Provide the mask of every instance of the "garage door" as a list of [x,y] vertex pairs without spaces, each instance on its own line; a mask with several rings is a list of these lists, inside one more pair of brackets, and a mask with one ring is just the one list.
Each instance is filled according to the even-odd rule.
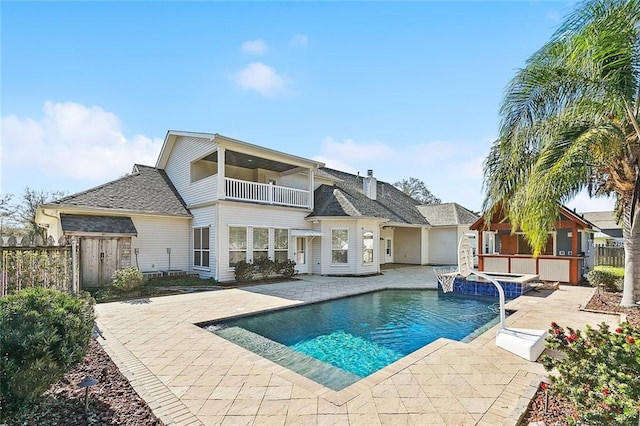
[[431,229],[429,232],[429,263],[434,264],[457,264],[457,231],[454,229]]

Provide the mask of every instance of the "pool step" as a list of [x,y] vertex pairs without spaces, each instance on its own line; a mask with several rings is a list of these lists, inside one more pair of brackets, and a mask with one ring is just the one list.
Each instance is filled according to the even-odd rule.
[[334,390],[340,390],[360,380],[359,376],[291,349],[286,346],[239,327],[230,327],[211,331],[219,336],[278,364]]

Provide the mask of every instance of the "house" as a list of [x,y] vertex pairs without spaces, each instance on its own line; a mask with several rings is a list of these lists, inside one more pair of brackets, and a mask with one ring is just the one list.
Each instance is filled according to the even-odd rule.
[[584,218],[596,226],[598,230],[594,235],[594,245],[597,246],[622,247],[623,243],[623,232],[622,227],[616,220],[614,211],[603,211],[601,212],[585,212],[581,214]]
[[519,274],[536,274],[543,280],[556,281],[574,284],[578,284],[587,270],[593,267],[593,241],[594,225],[580,215],[561,205],[553,232],[549,232],[546,247],[537,257],[533,257],[531,249],[522,232],[512,233],[512,226],[504,209],[498,209],[491,223],[486,223],[482,217],[469,227],[478,232],[477,246],[478,258],[478,270],[488,272]]
[[155,167],[136,165],[131,174],[98,187],[38,207],[36,220],[57,240],[63,236],[74,236],[80,239],[83,285],[105,284],[113,270],[132,265],[149,274],[179,270],[222,281],[234,281],[234,266],[240,261],[255,262],[266,257],[278,261],[293,259],[298,272],[327,275],[365,275],[379,273],[381,263],[429,264],[456,263],[457,240],[478,217],[457,203],[423,206],[390,184],[376,179],[370,169],[365,177],[327,168],[322,163],[226,137],[218,134],[168,131]]

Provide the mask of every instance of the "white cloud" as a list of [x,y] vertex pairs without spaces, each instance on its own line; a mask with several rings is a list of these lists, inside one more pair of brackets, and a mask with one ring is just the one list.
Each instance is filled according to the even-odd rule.
[[295,34],[290,40],[290,45],[294,47],[305,47],[308,43],[308,36],[303,34]]
[[42,119],[22,118],[12,115],[2,118],[3,167],[18,169],[26,167],[35,167],[44,175],[69,178],[82,179],[93,182],[102,182],[108,179],[112,179],[130,171],[134,163],[154,165],[163,142],[162,139],[138,135],[127,137],[122,133],[120,120],[116,115],[97,106],[89,107],[72,102],[58,103],[46,101],[43,109],[44,115]]
[[271,97],[288,92],[285,78],[282,76],[272,67],[259,62],[255,62],[249,64],[234,77],[236,82],[243,90],[254,90],[267,97]]
[[395,154],[394,150],[389,146],[379,141],[363,142],[357,142],[352,139],[345,139],[338,141],[332,138],[328,137],[321,142],[321,148],[323,153],[347,162],[354,160],[361,162],[379,162],[391,159]]
[[554,10],[555,11],[551,11],[547,12],[546,17],[546,19],[552,22],[552,23],[556,24],[560,23],[561,19],[561,16],[559,12]]
[[590,198],[586,190],[583,190],[570,201],[564,204],[568,207],[575,210],[580,213],[586,212],[603,211],[607,211],[614,210],[615,206],[615,198],[609,197]]
[[242,45],[242,49],[245,53],[253,55],[261,55],[267,52],[269,48],[267,44],[264,40],[260,39],[255,39],[257,40],[253,40],[245,41]]

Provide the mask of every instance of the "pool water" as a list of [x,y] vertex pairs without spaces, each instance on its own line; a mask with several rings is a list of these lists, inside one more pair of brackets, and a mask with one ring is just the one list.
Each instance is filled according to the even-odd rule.
[[204,327],[222,337],[335,390],[339,390],[379,370],[422,347],[442,337],[460,341],[467,341],[499,322],[499,316],[496,299],[492,297],[444,294],[435,290],[383,290],[349,297],[223,321]]

